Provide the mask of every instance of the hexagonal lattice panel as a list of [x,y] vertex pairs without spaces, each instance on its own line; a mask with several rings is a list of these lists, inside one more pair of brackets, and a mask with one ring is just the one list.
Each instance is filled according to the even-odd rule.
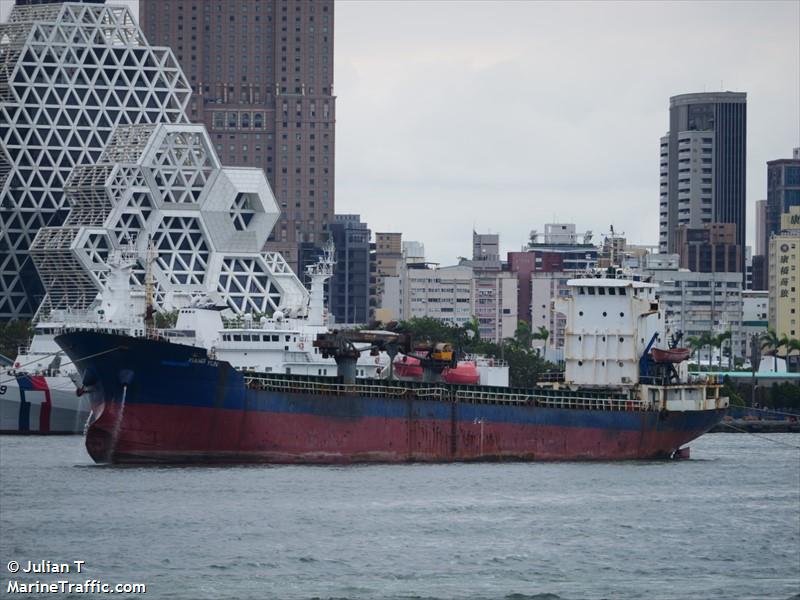
[[153,236],[153,244],[157,254],[157,265],[171,283],[182,285],[182,284],[203,285],[209,257],[210,249],[200,223],[200,216],[165,216]]
[[[66,181],[74,167],[98,161],[116,125],[130,123],[187,123],[185,108],[192,92],[170,49],[149,46],[127,8],[100,4],[52,4],[14,7],[7,23],[0,27],[0,134],[0,319],[30,316],[36,311],[41,284],[28,259],[30,246],[40,227],[62,225],[70,207],[63,192]],[[187,182],[191,194],[197,179]]]

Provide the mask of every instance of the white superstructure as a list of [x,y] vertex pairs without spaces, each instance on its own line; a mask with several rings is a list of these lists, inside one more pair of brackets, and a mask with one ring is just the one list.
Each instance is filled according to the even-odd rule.
[[634,384],[639,382],[639,361],[655,334],[657,342],[661,334],[662,322],[655,292],[657,285],[626,279],[596,278],[570,279],[567,284],[571,291],[571,297],[558,299],[558,310],[567,315],[567,327],[565,335],[565,381],[581,385],[611,385]]

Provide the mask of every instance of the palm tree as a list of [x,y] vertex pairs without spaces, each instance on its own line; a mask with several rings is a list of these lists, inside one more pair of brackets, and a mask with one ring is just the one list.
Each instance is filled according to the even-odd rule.
[[701,351],[705,344],[703,342],[702,336],[691,336],[686,339],[688,344],[692,350],[692,354],[693,356],[696,352],[698,356],[698,367],[701,362]]
[[547,328],[543,326],[540,326],[535,333],[531,333],[531,340],[542,340],[544,343],[544,350],[543,357],[546,361],[547,346],[547,342],[549,337],[549,332]]
[[709,332],[703,332],[700,337],[700,339],[704,347],[708,347],[708,366],[707,370],[711,371],[713,364],[713,349],[715,342],[715,338],[713,334]]
[[519,320],[512,339],[512,344],[519,348],[527,350],[531,349],[534,336],[532,332],[530,324],[524,320]]
[[786,336],[779,337],[775,331],[769,328],[761,337],[761,350],[768,354],[772,354],[774,358],[774,371],[777,371],[777,360],[780,347],[784,345]]
[[726,341],[730,341],[732,338],[732,332],[729,330],[720,334],[710,336],[711,340],[711,344],[719,349],[719,367],[722,371],[722,349]]

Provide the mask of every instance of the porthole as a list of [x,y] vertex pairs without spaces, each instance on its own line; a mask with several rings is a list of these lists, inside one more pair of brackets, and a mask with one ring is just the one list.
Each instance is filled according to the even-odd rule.
[[602,341],[605,342],[606,340],[606,336],[602,336]]
[[607,312],[604,311],[602,314],[603,317],[606,317],[607,316]]
[[605,361],[601,361],[601,366],[605,366]]
[[583,316],[584,312],[583,314],[583,311],[579,311],[579,316]]
[[620,317],[624,317],[624,312],[620,312]]
[[620,361],[619,360],[618,365],[621,369],[623,366],[623,365],[622,361]]
[[582,341],[582,336],[579,335],[578,337],[578,341]]
[[624,342],[624,338],[623,337],[619,337],[619,342],[622,343]]
[[583,363],[580,359],[578,362],[578,366],[582,366],[583,364]]

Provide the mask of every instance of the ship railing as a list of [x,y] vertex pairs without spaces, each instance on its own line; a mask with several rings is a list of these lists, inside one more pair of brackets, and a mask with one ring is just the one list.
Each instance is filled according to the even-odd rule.
[[395,385],[363,383],[347,384],[336,381],[326,382],[322,381],[289,379],[253,373],[245,374],[245,385],[252,389],[319,395],[358,395],[374,397],[389,397],[401,399],[410,399],[415,398],[471,404],[510,404],[565,409],[608,411],[639,411],[653,409],[652,404],[620,395],[608,397],[608,391],[594,395],[578,395],[558,390],[539,390],[534,394],[521,391],[502,392],[495,388],[488,390],[454,390],[433,385],[429,387],[408,387],[401,385]]
[[556,383],[565,381],[565,375],[563,371],[548,371],[540,374],[537,378],[538,382]]
[[248,387],[264,390],[291,392],[295,393],[300,392],[321,395],[340,395],[353,394],[377,397],[391,397],[402,398],[409,397],[441,399],[447,395],[447,390],[441,387],[411,388],[400,386],[395,386],[364,384],[347,384],[336,382],[329,382],[288,380],[257,375],[247,375],[244,382]]
[[494,391],[488,393],[477,390],[459,390],[455,395],[456,401],[465,403],[480,404],[520,404],[549,408],[618,411],[639,411],[651,408],[650,404],[638,400],[620,397],[616,398],[606,398],[598,396],[579,396],[557,392],[532,394],[518,393],[501,393]]
[[484,367],[508,367],[508,362],[501,358],[490,357],[482,354],[465,353],[462,359],[466,361],[473,361],[477,366]]

